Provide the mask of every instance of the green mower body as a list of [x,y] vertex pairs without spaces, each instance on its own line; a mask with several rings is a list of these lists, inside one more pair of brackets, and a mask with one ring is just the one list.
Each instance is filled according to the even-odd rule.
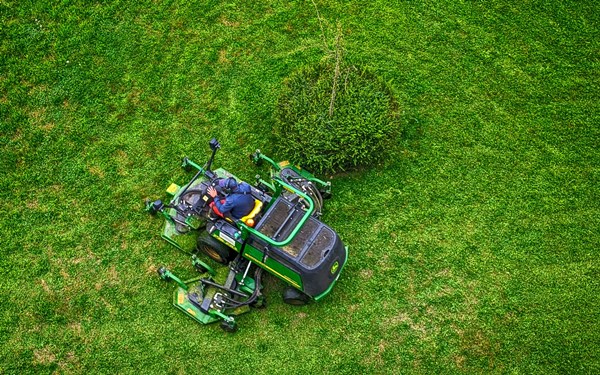
[[[331,183],[322,181],[303,169],[285,162],[277,163],[257,151],[250,158],[256,163],[267,162],[271,165],[270,177],[267,181],[257,177],[251,192],[256,204],[252,213],[241,219],[217,216],[210,207],[211,197],[206,193],[209,186],[218,186],[218,180],[232,177],[240,181],[236,176],[221,168],[211,170],[210,166],[220,145],[214,138],[210,143],[214,153],[203,168],[187,158],[183,159],[183,168],[197,171],[195,175],[186,185],[171,184],[166,192],[172,197],[168,205],[160,201],[147,202],[146,209],[152,213],[161,213],[165,219],[162,238],[183,252],[191,254],[201,251],[217,262],[230,265],[229,275],[218,282],[188,285],[187,290],[181,284],[175,293],[175,306],[201,323],[209,323],[217,320],[230,321],[231,316],[241,312],[262,298],[260,276],[256,279],[249,276],[250,269],[264,270],[285,282],[289,287],[284,294],[284,300],[291,304],[302,304],[311,300],[318,301],[329,293],[338,279],[347,260],[348,251],[335,231],[319,220],[324,200],[331,195]],[[213,311],[209,313],[207,301],[204,306],[196,300],[190,302],[190,295],[203,288],[202,295],[208,295],[204,289],[220,284],[218,295],[224,295],[228,303],[224,303],[218,314]],[[238,290],[241,284],[243,291]]]

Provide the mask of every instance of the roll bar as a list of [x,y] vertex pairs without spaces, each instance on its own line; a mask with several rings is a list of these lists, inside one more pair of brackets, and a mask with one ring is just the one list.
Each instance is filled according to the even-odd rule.
[[309,196],[291,185],[290,185],[275,177],[273,181],[276,187],[276,198],[280,195],[283,189],[287,190],[302,197],[310,205],[296,226],[286,239],[279,241],[273,239],[253,228],[239,221],[238,226],[242,232],[242,238],[243,240],[247,239],[248,235],[251,234],[263,240],[269,244],[276,247],[283,247],[291,243],[302,227],[314,211],[314,202]]

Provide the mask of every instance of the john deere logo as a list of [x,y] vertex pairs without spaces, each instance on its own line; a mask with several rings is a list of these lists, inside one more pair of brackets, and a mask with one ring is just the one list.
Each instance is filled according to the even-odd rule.
[[332,273],[330,274],[335,274],[338,269],[339,265],[339,263],[337,260],[332,266],[330,272]]

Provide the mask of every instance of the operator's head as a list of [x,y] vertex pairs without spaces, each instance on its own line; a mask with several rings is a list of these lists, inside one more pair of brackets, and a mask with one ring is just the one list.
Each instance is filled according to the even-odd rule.
[[219,186],[228,194],[233,191],[237,189],[238,185],[237,181],[234,178],[230,177],[229,178],[223,179],[219,181]]

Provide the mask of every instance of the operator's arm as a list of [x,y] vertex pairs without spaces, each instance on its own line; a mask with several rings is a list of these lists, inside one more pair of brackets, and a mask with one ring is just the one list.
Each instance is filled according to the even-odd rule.
[[214,206],[218,209],[217,210],[223,214],[226,214],[230,212],[234,205],[233,201],[230,197],[226,197],[225,203],[221,203],[221,199],[218,198],[218,195],[216,190],[214,187],[210,186],[207,191],[207,192],[213,199]]
[[235,206],[232,200],[229,196],[225,198],[225,203],[221,203],[221,200],[217,198],[213,200],[214,203],[216,208],[224,215],[229,214],[232,209]]

